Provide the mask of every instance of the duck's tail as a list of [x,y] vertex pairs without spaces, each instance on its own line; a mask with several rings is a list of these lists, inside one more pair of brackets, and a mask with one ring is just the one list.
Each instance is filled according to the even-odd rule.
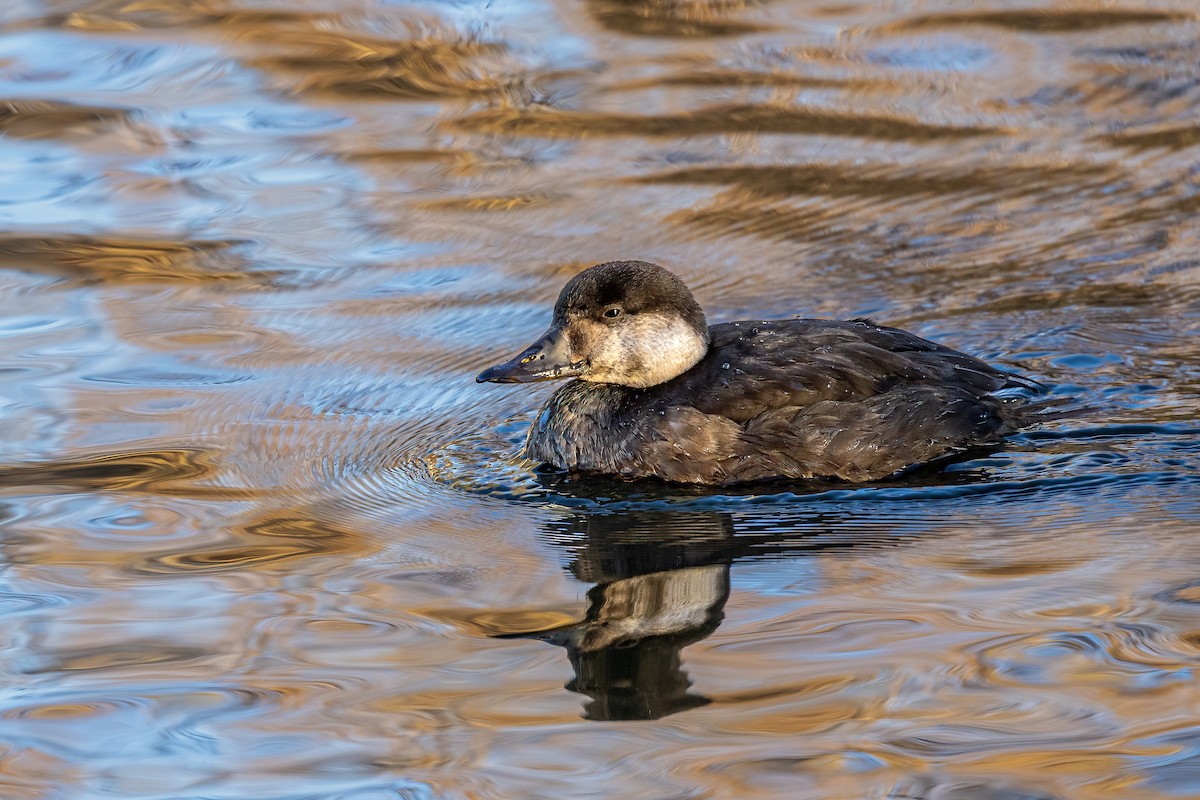
[[1082,416],[1096,410],[1094,407],[1080,404],[1072,397],[1057,397],[1038,399],[1031,399],[1024,397],[1000,398],[1000,416],[1005,426],[1012,432],[1039,424]]

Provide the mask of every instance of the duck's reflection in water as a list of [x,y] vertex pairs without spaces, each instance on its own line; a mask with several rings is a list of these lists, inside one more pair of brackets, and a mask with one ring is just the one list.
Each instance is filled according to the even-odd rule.
[[583,716],[595,720],[654,719],[711,702],[707,698],[688,692],[691,682],[682,667],[681,649],[708,636],[720,625],[730,590],[729,573],[736,549],[732,519],[723,513],[639,513],[579,515],[552,526],[551,538],[580,545],[569,568],[580,580],[597,583],[588,593],[589,607],[583,620],[551,629],[504,635],[540,639],[566,648],[576,676],[565,688],[589,696]]
[[[729,595],[731,564],[740,559],[813,557],[823,553],[897,546],[947,534],[957,528],[951,517],[938,526],[924,517],[910,525],[871,506],[864,512],[803,507],[733,514],[721,511],[647,510],[581,512],[546,524],[542,537],[570,552],[568,568],[579,580],[595,584],[588,593],[589,606],[583,620],[553,628],[499,634],[497,638],[534,638],[565,647],[576,676],[565,688],[589,696],[583,715],[592,720],[654,719],[709,703],[710,699],[688,691],[692,684],[682,665],[681,650],[711,634],[721,624]],[[938,489],[981,481],[979,474],[938,475],[925,483]]]

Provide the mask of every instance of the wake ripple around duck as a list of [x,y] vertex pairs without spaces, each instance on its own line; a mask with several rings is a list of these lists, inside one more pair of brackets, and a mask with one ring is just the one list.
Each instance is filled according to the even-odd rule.
[[[338,531],[348,518],[412,530],[433,529],[449,510],[465,511],[470,497],[487,505],[520,506],[563,514],[623,514],[641,512],[717,512],[735,515],[741,527],[819,536],[872,537],[934,530],[966,517],[998,524],[1053,527],[1037,517],[1096,521],[1112,513],[1112,500],[1136,493],[1161,493],[1160,514],[1176,514],[1181,509],[1168,499],[1194,496],[1200,486],[1200,427],[1184,422],[1140,423],[1080,419],[1018,434],[1004,448],[938,469],[922,470],[888,482],[859,485],[825,481],[781,482],[718,489],[596,477],[573,479],[543,470],[519,455],[528,425],[538,401],[536,394],[503,394],[468,383],[464,361],[478,362],[478,355],[441,351],[431,354],[433,375],[354,373],[335,363],[317,366],[338,379],[309,383],[284,368],[232,383],[205,380],[206,373],[142,367],[138,377],[158,387],[205,395],[181,411],[194,435],[185,444],[159,439],[118,451],[101,451],[57,461],[0,470],[0,487],[55,486],[66,492],[105,489],[154,493],[184,500],[253,501],[270,506],[238,525],[240,530],[280,557],[343,546],[327,536],[318,541],[306,533],[312,520]],[[225,568],[225,551],[209,547],[195,556],[195,568]],[[157,572],[182,566],[160,560],[137,567]],[[87,381],[110,387],[113,379],[108,373],[89,375]]]
[[[1116,495],[1151,487],[1170,487],[1172,493],[1184,494],[1200,486],[1199,428],[1182,424],[1129,424],[1095,425],[1030,431],[1013,438],[1003,450],[952,464],[947,469],[931,468],[889,481],[858,485],[827,481],[775,482],[738,487],[693,487],[653,481],[625,481],[603,477],[571,478],[541,469],[519,456],[528,421],[517,416],[420,456],[422,477],[455,490],[505,502],[539,504],[577,512],[612,513],[647,511],[720,511],[776,517],[791,510],[800,516],[833,509],[854,510],[859,514],[886,517],[939,514],[931,505],[943,506],[947,515],[970,509],[982,514],[1016,500],[1049,502],[1068,497],[1074,502],[1088,495]],[[1089,513],[1081,503],[1079,512]]]

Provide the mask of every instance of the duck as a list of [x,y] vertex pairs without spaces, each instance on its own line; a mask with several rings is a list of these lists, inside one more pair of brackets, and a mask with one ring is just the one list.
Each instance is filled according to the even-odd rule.
[[676,483],[726,485],[768,481],[819,479],[859,483],[898,477],[920,466],[946,462],[961,454],[998,445],[1005,437],[1041,419],[1041,406],[1026,396],[996,396],[1003,389],[1041,390],[1041,384],[915,334],[866,319],[834,320],[801,318],[708,324],[702,308],[679,276],[654,263],[633,260],[599,263],[571,277],[557,298],[549,330],[513,358],[482,370],[475,379],[481,383],[522,383],[570,379],[548,399],[530,426],[524,446],[524,457],[569,475],[601,474],[628,479],[652,478]]

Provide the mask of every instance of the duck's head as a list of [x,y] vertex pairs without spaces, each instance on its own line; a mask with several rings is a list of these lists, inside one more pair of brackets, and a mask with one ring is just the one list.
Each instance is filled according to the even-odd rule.
[[572,278],[558,296],[550,329],[515,358],[482,371],[475,379],[479,382],[516,383],[575,377],[588,381],[644,388],[668,381],[694,366],[707,352],[710,337],[703,312],[681,279],[658,265],[640,261],[620,261],[595,265]]

